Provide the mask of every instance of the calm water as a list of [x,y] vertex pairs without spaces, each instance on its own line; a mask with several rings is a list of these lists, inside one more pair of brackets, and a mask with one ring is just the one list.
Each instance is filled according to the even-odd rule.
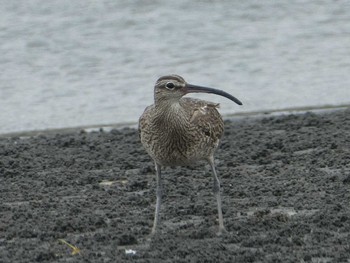
[[136,122],[146,106],[152,103],[154,82],[161,75],[175,73],[182,75],[188,82],[223,89],[231,93],[243,101],[244,106],[240,107],[223,98],[216,96],[196,96],[221,103],[221,112],[225,114],[297,107],[350,104],[350,1],[308,1],[215,1],[153,1],[107,0],[101,1],[59,0],[22,0],[10,1],[0,0],[0,103],[1,107],[0,122],[0,133],[17,131],[116,123]]

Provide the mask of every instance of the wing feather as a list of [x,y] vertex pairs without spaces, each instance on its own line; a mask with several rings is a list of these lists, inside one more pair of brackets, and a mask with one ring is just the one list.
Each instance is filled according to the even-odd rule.
[[217,109],[219,106],[219,104],[206,101],[202,100],[199,100],[191,98],[183,98],[185,105],[188,109],[192,109],[190,113],[190,121],[194,127],[198,127],[202,134],[206,136],[210,137],[213,142],[218,142],[223,134],[224,128],[224,124],[221,116]]

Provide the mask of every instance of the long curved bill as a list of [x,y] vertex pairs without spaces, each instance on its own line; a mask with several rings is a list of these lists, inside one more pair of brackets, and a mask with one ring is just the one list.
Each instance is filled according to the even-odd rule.
[[242,102],[235,97],[225,91],[212,88],[204,87],[190,84],[186,84],[187,93],[209,93],[219,95],[227,98],[233,101],[239,105],[242,105]]

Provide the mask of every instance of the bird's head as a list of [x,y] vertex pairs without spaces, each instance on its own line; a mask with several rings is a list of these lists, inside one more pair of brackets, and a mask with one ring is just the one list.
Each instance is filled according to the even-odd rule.
[[224,91],[216,89],[194,85],[187,83],[181,76],[177,75],[166,75],[168,76],[163,76],[158,79],[155,85],[154,92],[155,103],[158,103],[162,101],[175,102],[179,101],[181,97],[189,93],[209,93],[219,95],[227,98],[233,101],[239,105],[242,105],[242,102],[230,94]]

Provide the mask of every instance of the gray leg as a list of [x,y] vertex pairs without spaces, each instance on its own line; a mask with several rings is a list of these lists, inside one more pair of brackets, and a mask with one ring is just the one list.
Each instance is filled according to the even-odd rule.
[[213,156],[212,156],[208,158],[208,162],[212,170],[214,182],[213,189],[215,197],[216,195],[218,210],[219,228],[219,230],[218,235],[223,234],[221,233],[225,231],[224,222],[223,224],[222,205],[220,191],[220,182],[217,175],[215,167],[214,160]]
[[159,220],[159,215],[161,203],[162,194],[162,190],[161,171],[161,167],[159,164],[155,163],[156,173],[156,181],[157,185],[156,194],[156,206],[155,210],[154,221],[152,230],[151,234],[154,234],[156,231]]

